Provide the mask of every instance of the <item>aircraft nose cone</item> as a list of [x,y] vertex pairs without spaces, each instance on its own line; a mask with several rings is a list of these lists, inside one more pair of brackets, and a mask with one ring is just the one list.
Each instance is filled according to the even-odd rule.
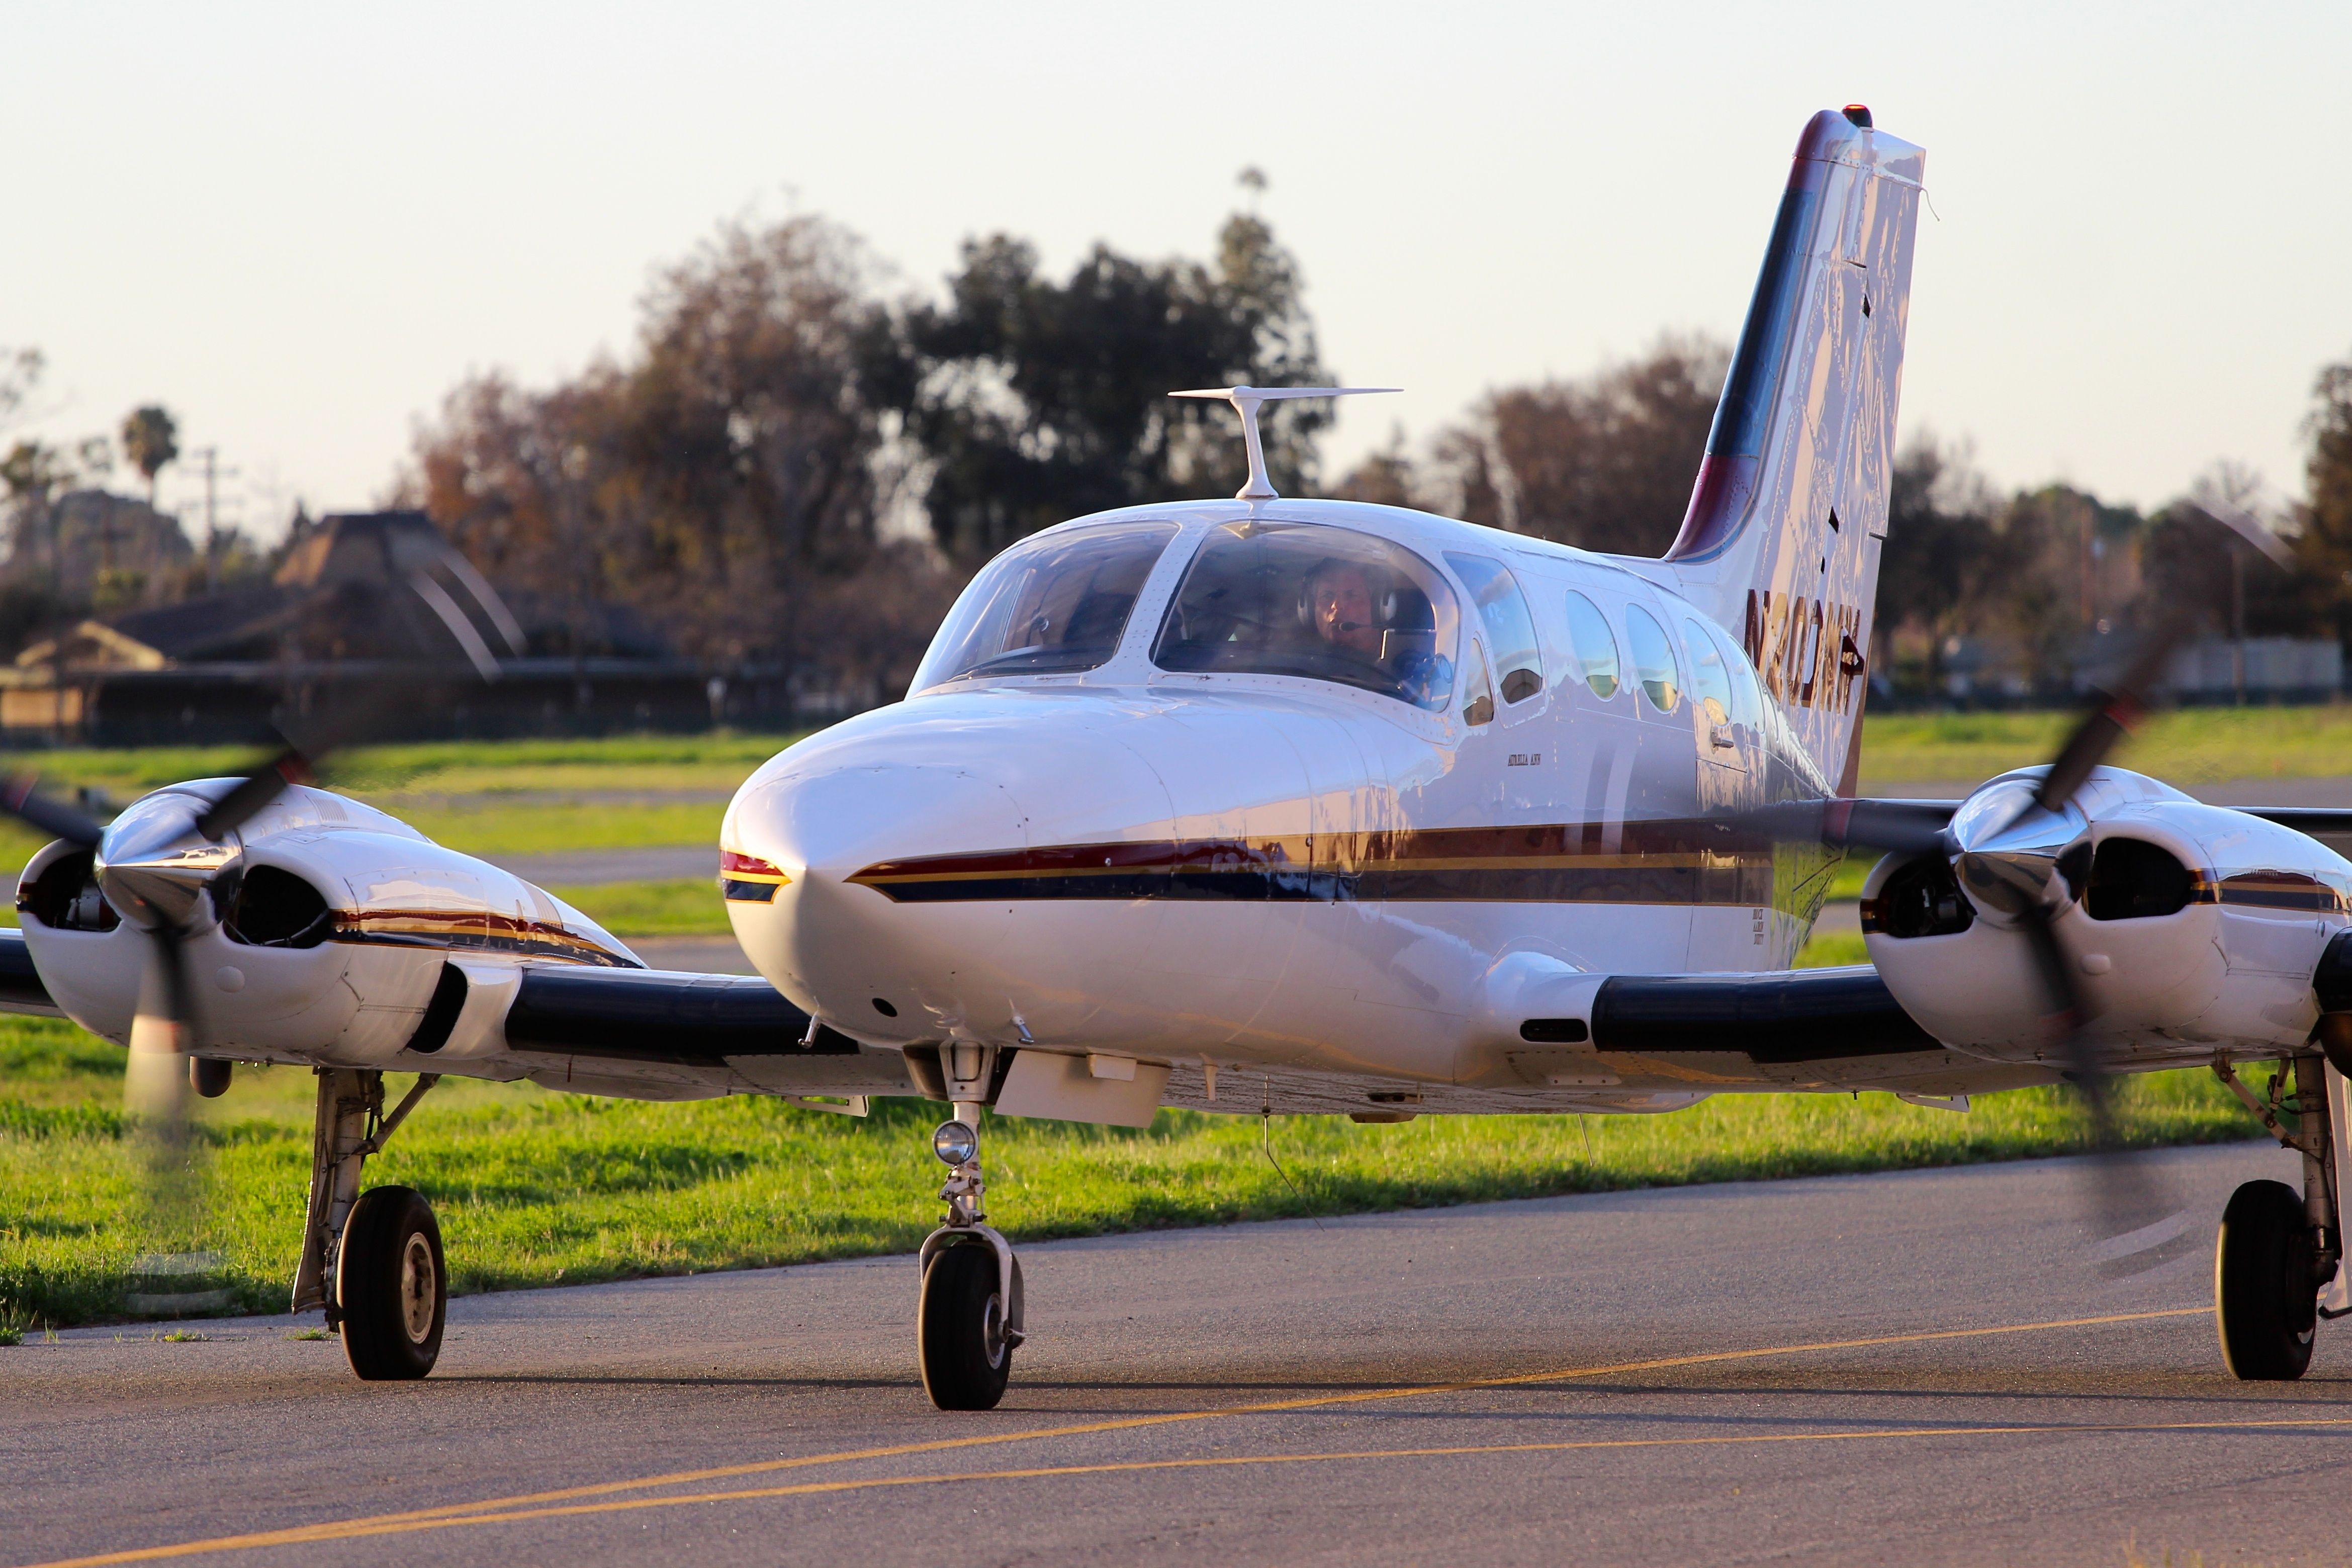
[[1002,936],[1003,920],[972,923],[956,918],[962,906],[927,906],[895,896],[863,873],[912,858],[991,850],[1023,851],[1027,843],[1025,815],[1008,789],[974,772],[955,768],[890,764],[835,767],[748,786],[730,811],[722,849],[770,863],[786,879],[768,900],[730,902],[730,913],[747,957],[795,1003],[824,1018],[872,1019],[874,997],[904,1009],[923,986],[988,957]]
[[841,883],[885,860],[979,850],[1024,848],[1026,843],[1026,817],[1005,786],[961,768],[892,765],[843,767],[784,780],[748,793],[731,817],[742,843],[727,846],[761,856],[810,882]]
[[191,796],[163,793],[134,804],[106,831],[96,854],[94,871],[103,895],[123,918],[147,930],[162,924],[185,925],[196,912],[205,886],[237,852],[234,843],[215,843],[197,832],[194,825],[206,802]]

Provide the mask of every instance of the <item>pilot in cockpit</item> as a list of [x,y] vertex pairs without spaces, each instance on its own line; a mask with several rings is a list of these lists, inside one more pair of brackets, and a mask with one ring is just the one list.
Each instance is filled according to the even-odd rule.
[[1388,678],[1398,695],[1418,704],[1424,703],[1434,687],[1450,684],[1451,671],[1433,653],[1433,636],[1427,629],[1409,630],[1398,625],[1401,602],[1408,595],[1393,583],[1376,588],[1370,568],[1345,559],[1330,559],[1318,567],[1307,580],[1307,603],[1312,625],[1320,640],[1333,652],[1358,659]]
[[1374,621],[1372,591],[1365,567],[1347,560],[1327,560],[1314,573],[1308,583],[1312,622],[1325,643],[1360,654],[1368,663],[1381,663],[1382,630]]

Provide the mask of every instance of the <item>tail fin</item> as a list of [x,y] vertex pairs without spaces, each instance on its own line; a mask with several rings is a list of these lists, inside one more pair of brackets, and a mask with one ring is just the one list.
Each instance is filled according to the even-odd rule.
[[1748,651],[1800,737],[1843,794],[1853,792],[1881,542],[1885,530],[1914,241],[1924,167],[1923,150],[1873,129],[1867,109],[1818,112],[1801,136],[1682,528],[1666,559],[1685,593],[1726,626],[1743,626]]

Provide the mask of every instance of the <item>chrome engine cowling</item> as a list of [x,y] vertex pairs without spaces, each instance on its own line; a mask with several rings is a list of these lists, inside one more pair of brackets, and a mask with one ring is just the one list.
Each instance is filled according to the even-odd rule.
[[[74,1020],[103,1037],[127,1044],[153,946],[139,918],[172,899],[204,1054],[339,1066],[423,1068],[431,1053],[499,1049],[499,1022],[513,988],[502,972],[527,958],[636,966],[626,948],[561,901],[496,868],[436,844],[380,811],[326,791],[293,787],[222,845],[177,846],[171,823],[194,817],[174,796],[201,800],[207,783],[152,795],[123,815],[129,828],[91,852],[59,841],[36,854],[20,879],[18,904],[26,942],[54,1000]],[[180,875],[184,862],[201,877]]]
[[2114,1062],[2210,1060],[2215,1050],[2295,1050],[2308,1040],[2319,1014],[2312,977],[2329,941],[2352,923],[2352,864],[2305,834],[2242,813],[2203,804],[2159,782],[2122,769],[2098,768],[2063,811],[2031,809],[2035,768],[2000,777],[1979,789],[1953,818],[1948,854],[1886,858],[1866,880],[1861,914],[1868,951],[1895,996],[1921,1025],[1953,1047],[2000,1059],[2044,1055],[2053,1047],[2055,1004],[2020,924],[2033,899],[2053,911],[2051,926],[2087,1006],[2082,1028]]

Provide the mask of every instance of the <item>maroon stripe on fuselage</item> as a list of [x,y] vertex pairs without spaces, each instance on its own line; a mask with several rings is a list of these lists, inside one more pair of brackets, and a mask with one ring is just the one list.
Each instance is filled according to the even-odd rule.
[[1764,905],[1772,903],[1774,860],[1769,841],[1712,821],[1647,821],[1620,824],[1565,823],[1268,837],[1142,841],[1051,846],[879,862],[845,879],[902,903],[1031,900],[1219,899],[1567,902]]

